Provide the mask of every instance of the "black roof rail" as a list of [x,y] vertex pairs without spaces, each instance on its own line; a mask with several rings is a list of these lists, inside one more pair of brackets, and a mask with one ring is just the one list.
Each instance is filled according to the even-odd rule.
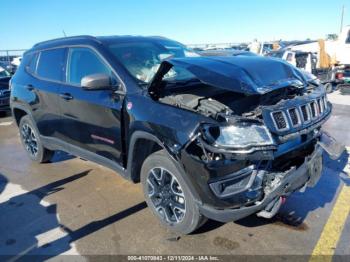
[[73,36],[57,38],[40,42],[35,44],[33,47],[38,47],[44,44],[46,44],[53,43],[57,41],[61,41],[73,39],[88,39],[101,43],[96,37],[89,35],[76,35],[78,36]]

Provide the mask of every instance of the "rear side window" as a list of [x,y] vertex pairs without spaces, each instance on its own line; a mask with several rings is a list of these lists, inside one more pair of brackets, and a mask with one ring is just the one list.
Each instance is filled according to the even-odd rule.
[[62,48],[57,48],[59,49],[53,49],[49,50],[41,51],[38,59],[39,59],[37,67],[37,75],[46,79],[57,81],[62,81],[63,77],[64,65],[66,49]]
[[37,64],[38,53],[34,53],[29,55],[29,61],[26,67],[27,71],[33,74],[37,73],[36,72],[36,68]]
[[80,85],[82,78],[89,75],[101,73],[111,75],[112,77],[112,73],[110,69],[98,56],[94,51],[88,48],[70,48],[68,58],[67,78],[67,82],[76,85]]

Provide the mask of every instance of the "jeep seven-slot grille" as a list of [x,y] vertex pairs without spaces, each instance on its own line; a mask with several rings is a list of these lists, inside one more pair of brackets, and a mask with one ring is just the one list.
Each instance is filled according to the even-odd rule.
[[276,129],[279,131],[283,131],[289,129],[289,126],[296,127],[308,123],[312,120],[315,120],[322,115],[328,108],[327,100],[325,96],[322,97],[300,106],[291,108],[284,110],[280,110],[271,112],[271,116]]

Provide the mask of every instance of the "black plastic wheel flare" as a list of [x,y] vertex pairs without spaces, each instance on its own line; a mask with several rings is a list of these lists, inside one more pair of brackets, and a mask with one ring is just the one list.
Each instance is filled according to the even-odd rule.
[[164,220],[169,224],[180,223],[183,219],[186,213],[186,203],[184,194],[182,189],[175,176],[165,169],[160,167],[156,167],[150,170],[147,180],[148,186],[148,195],[152,202],[156,210],[162,218]]
[[21,135],[26,149],[29,154],[34,157],[36,157],[38,153],[38,148],[37,139],[33,130],[28,124],[24,124],[22,127],[21,131]]

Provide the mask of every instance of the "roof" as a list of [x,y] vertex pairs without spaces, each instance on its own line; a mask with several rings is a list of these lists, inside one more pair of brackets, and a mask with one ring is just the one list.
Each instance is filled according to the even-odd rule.
[[75,36],[59,38],[40,42],[34,45],[31,50],[39,50],[49,48],[66,45],[79,44],[106,44],[122,42],[139,41],[147,41],[162,40],[166,40],[166,38],[158,36],[133,36],[129,35],[119,36],[97,36],[97,37],[89,35],[78,35],[80,36]]

